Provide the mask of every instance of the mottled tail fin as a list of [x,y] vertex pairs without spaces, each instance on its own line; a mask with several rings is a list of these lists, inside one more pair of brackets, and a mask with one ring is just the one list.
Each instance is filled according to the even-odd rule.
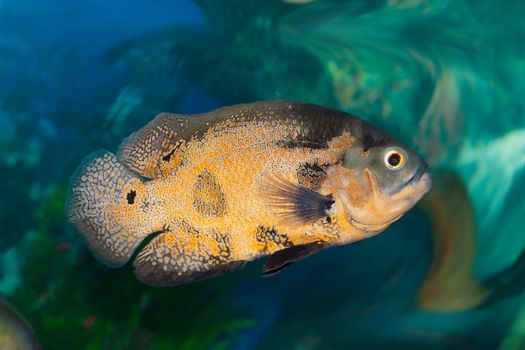
[[130,258],[139,244],[143,241],[146,236],[155,231],[154,226],[146,214],[140,209],[138,197],[145,193],[144,184],[139,177],[131,172],[119,162],[114,154],[106,151],[98,151],[88,156],[78,168],[71,180],[68,208],[68,219],[84,236],[95,256],[109,266],[116,267],[124,265]]

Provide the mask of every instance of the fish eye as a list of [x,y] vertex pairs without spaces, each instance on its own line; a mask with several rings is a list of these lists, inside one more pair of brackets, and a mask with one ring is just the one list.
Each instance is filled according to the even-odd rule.
[[403,168],[405,164],[406,160],[406,157],[403,151],[399,149],[393,149],[386,152],[384,160],[385,164],[389,170],[398,170]]

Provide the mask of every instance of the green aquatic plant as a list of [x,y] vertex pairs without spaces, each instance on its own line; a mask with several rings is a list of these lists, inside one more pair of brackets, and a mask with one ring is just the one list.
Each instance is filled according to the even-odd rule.
[[35,218],[37,223],[36,232],[48,233],[54,235],[59,235],[63,228],[65,221],[65,215],[64,204],[67,199],[67,187],[63,185],[53,185],[48,188],[43,196],[44,199],[38,207],[35,213]]
[[233,301],[228,299],[228,291],[239,282],[243,275],[236,274],[208,282],[173,288],[152,288],[139,283],[128,268],[117,270],[109,269],[95,261],[80,238],[64,220],[66,191],[63,185],[52,186],[38,209],[36,229],[32,237],[22,244],[19,253],[22,281],[13,293],[11,298],[34,328],[44,349],[141,349],[222,349],[231,344],[239,330],[253,326],[253,322],[242,309],[238,309]]

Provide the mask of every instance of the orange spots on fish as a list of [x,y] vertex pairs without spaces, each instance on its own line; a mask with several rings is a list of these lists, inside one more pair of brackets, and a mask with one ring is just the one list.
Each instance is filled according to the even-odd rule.
[[190,255],[191,253],[199,248],[198,242],[198,238],[195,236],[189,236],[191,237],[187,238],[185,248],[184,246],[184,251],[185,255]]
[[276,251],[280,248],[282,248],[274,242],[268,242],[266,247],[268,250],[268,251],[272,252]]
[[[249,246],[247,250],[248,252],[255,252],[260,253],[258,252],[263,252],[265,248],[265,243],[256,241],[253,241],[249,243]],[[256,253],[252,253],[254,254]]]
[[341,151],[347,149],[352,146],[355,142],[355,137],[351,136],[349,132],[343,132],[341,136],[336,137],[328,142],[328,146],[336,151]]
[[170,234],[165,234],[164,236],[164,240],[168,246],[173,246],[175,245],[177,240],[175,236],[176,235]]
[[218,243],[212,239],[210,237],[205,244],[206,248],[207,246],[207,251],[209,251],[212,256],[219,256],[220,252],[220,248]]
[[144,170],[144,172],[145,176],[150,177],[154,177],[156,172],[157,165],[154,163],[149,163],[151,164],[147,164]]

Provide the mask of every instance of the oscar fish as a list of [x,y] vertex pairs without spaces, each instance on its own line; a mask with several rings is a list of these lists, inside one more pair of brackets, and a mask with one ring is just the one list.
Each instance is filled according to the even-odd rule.
[[265,101],[220,108],[204,114],[188,115],[161,113],[145,126],[124,140],[116,153],[98,151],[86,158],[71,179],[68,217],[84,237],[93,254],[109,267],[119,267],[132,260],[135,275],[142,282],[151,285],[175,285],[204,279],[239,269],[248,261],[268,255],[263,274],[271,275],[294,262],[328,247],[351,243],[380,233],[415,205],[432,186],[425,161],[412,150],[361,119],[341,111],[311,104],[285,101]]

